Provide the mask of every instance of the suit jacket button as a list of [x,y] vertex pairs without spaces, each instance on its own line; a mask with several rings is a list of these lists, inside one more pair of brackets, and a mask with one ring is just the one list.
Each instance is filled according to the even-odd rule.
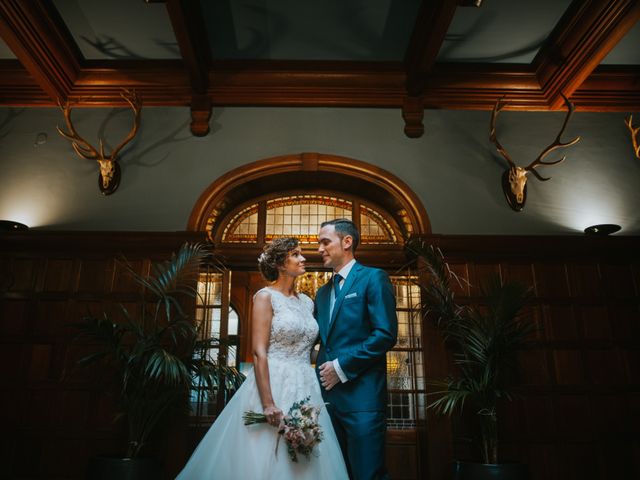
[[332,349],[328,348],[325,350],[329,353],[332,351],[330,350]]

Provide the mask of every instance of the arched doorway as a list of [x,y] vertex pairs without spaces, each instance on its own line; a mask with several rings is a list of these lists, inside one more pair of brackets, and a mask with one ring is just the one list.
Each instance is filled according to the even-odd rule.
[[[386,269],[394,285],[398,307],[399,334],[397,346],[388,355],[389,396],[387,413],[389,429],[388,442],[389,467],[395,478],[422,478],[419,452],[424,448],[425,391],[419,290],[411,278],[398,269],[406,263],[404,245],[411,236],[431,233],[427,213],[415,193],[400,179],[389,172],[361,161],[345,157],[315,153],[305,153],[262,160],[232,170],[211,184],[198,200],[189,219],[188,229],[207,233],[228,270],[218,281],[229,283],[220,287],[223,296],[227,296],[226,304],[233,305],[238,316],[236,360],[239,366],[251,363],[249,316],[253,294],[265,284],[257,271],[256,259],[265,243],[278,236],[294,236],[300,239],[310,272],[298,286],[311,294],[329,278],[317,254],[317,233],[320,222],[333,218],[346,217],[352,219],[360,229],[362,238],[357,257],[363,263]],[[221,302],[219,332],[224,336],[227,307]]]

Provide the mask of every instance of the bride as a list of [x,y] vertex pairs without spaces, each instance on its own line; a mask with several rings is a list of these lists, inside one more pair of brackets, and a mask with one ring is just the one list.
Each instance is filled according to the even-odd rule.
[[[318,337],[318,326],[313,316],[313,301],[307,296],[294,290],[295,278],[305,273],[305,261],[296,238],[278,238],[265,248],[258,260],[260,272],[266,280],[274,283],[257,292],[254,298],[251,332],[254,368],[203,438],[177,479],[186,480],[214,479],[219,480],[249,479],[254,480],[347,479],[348,475],[341,451],[326,408],[322,408],[319,418],[319,423],[324,433],[324,439],[315,446],[311,457],[299,456],[297,462],[290,461],[283,439],[276,453],[276,445],[278,441],[277,426],[292,404],[309,396],[311,405],[324,405],[316,374],[310,363],[310,353]],[[242,416],[245,411],[263,412],[270,423],[244,426]]]

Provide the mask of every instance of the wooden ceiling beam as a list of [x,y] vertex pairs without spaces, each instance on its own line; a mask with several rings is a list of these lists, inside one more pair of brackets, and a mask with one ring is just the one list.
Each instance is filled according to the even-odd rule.
[[437,57],[458,5],[458,0],[422,0],[404,58],[406,73],[405,83],[407,94],[402,103],[402,116],[405,122],[404,131],[409,138],[421,137],[424,132],[423,118],[424,110],[421,97],[427,84],[429,74],[436,61]]
[[80,71],[81,55],[67,30],[59,25],[64,25],[51,1],[51,0],[34,1],[14,0],[3,0],[0,4],[0,35],[19,60],[42,90],[55,102],[66,99]]
[[[206,95],[214,104],[223,106],[344,107],[401,108],[406,97],[404,69],[402,63],[376,64],[345,63],[340,65],[321,62],[265,62],[249,69],[245,62],[216,62],[210,73],[210,85]],[[490,110],[498,97],[505,95],[509,102],[508,110],[545,111],[550,109],[544,91],[540,88],[535,72],[530,67],[499,64],[436,64],[430,73],[424,96],[420,97],[423,107],[429,109],[455,109]],[[188,75],[179,60],[88,61],[68,95],[79,106],[122,106],[121,92],[123,88],[138,90],[147,106],[189,106],[192,101],[192,89]],[[640,111],[640,72],[637,67],[610,66],[597,68],[573,95],[577,111]],[[43,92],[28,72],[15,60],[0,61],[0,106],[56,106],[55,102]]]
[[406,70],[406,85],[408,96],[420,96],[424,91],[430,70],[434,65],[458,4],[458,0],[423,0],[421,4],[405,55],[404,61]]
[[536,56],[533,63],[541,87],[548,100],[550,109],[555,110],[565,104],[561,94],[571,97],[607,55],[640,18],[640,3],[636,0],[574,0],[548,38],[546,43]]
[[187,69],[193,92],[191,103],[191,132],[197,136],[205,136],[209,131],[209,123],[212,107],[210,97],[207,95],[211,55],[206,28],[200,3],[189,0],[166,0],[166,6],[181,53],[182,58]]

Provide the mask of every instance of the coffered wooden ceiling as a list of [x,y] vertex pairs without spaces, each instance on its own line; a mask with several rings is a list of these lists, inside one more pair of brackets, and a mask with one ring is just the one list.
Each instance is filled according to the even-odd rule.
[[402,112],[407,136],[421,136],[423,109],[490,109],[498,97],[505,95],[512,110],[555,110],[563,107],[562,93],[571,99],[581,111],[639,111],[640,101],[640,0],[386,0],[148,0],[0,0],[0,106],[56,106],[59,99],[86,106],[122,106],[121,89],[137,89],[147,106],[191,106],[193,134],[206,135],[212,107],[223,106],[318,106],[399,108]]

